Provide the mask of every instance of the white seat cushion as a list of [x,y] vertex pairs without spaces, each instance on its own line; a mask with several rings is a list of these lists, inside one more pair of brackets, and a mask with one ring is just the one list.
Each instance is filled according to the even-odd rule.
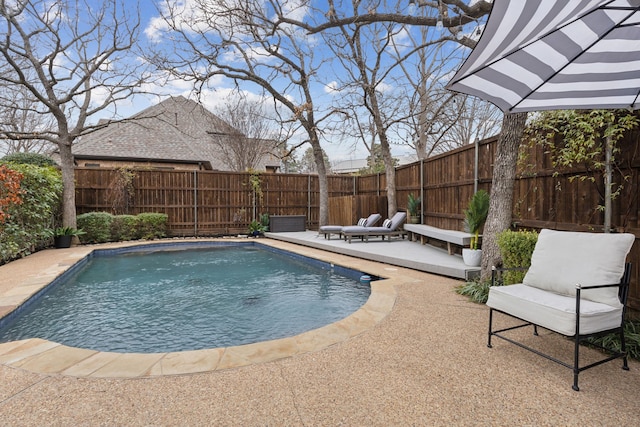
[[[619,284],[624,272],[626,256],[635,240],[635,236],[628,233],[600,233],[566,232],[543,229],[540,233],[531,258],[531,266],[523,280],[524,284],[568,296],[575,296],[577,283],[583,286],[594,285]],[[582,297],[595,302],[599,302],[613,306],[620,306],[617,287],[582,291]]]
[[[575,307],[575,297],[566,296],[522,284],[503,286],[494,286],[490,288],[487,305],[492,308],[503,311],[514,316],[567,336],[575,335],[576,322]],[[581,299],[580,312],[580,334],[582,335],[612,329],[620,326],[622,317],[622,305],[613,306],[584,299]]]

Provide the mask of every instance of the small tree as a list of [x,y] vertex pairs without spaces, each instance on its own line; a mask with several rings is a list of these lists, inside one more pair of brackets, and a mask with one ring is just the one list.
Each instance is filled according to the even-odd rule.
[[12,115],[0,115],[0,138],[17,141],[21,140],[46,141],[56,146],[59,154],[63,186],[63,225],[76,227],[74,161],[72,146],[79,137],[107,124],[89,125],[89,118],[103,112],[121,101],[143,91],[143,84],[151,81],[152,75],[146,72],[147,64],[131,54],[138,39],[140,19],[130,5],[113,1],[94,1],[32,0],[0,2],[0,88],[20,88],[24,101],[13,106],[22,113],[32,113],[45,118],[46,127],[17,127]]

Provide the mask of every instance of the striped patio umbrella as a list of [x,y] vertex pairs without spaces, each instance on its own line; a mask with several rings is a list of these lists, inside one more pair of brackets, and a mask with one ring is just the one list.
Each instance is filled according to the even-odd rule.
[[640,0],[494,0],[493,8],[478,44],[447,86],[451,90],[477,96],[494,104],[507,113],[559,109],[640,108]]

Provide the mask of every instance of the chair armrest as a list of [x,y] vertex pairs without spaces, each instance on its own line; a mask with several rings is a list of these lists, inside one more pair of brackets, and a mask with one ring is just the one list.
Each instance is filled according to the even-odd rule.
[[626,284],[622,283],[618,283],[616,284],[593,285],[584,285],[576,284],[576,288],[578,289],[585,290],[614,287],[626,286]]
[[618,298],[621,303],[626,307],[629,291],[632,263],[626,263],[623,275],[619,283],[615,284],[589,285],[584,285],[576,284],[576,297],[577,301],[580,298],[582,290],[587,290],[605,288],[618,287]]

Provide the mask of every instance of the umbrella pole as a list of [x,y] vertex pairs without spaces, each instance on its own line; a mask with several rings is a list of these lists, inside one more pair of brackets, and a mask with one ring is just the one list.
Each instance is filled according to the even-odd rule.
[[604,211],[604,232],[609,233],[611,229],[611,220],[612,214],[611,210],[612,206],[612,167],[611,163],[612,153],[612,145],[611,136],[606,136],[605,159],[605,174],[604,181],[605,187],[604,204],[605,202]]

